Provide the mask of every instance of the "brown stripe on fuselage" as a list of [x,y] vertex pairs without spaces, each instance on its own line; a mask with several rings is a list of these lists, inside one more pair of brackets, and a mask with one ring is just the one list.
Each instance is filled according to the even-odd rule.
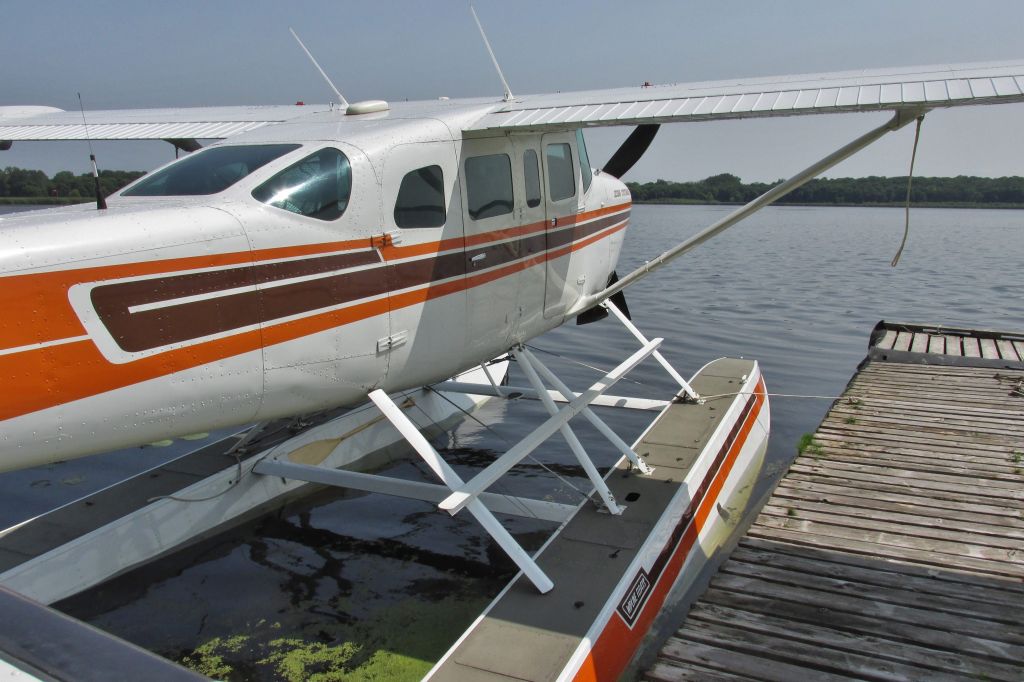
[[[423,286],[482,270],[510,264],[544,251],[564,247],[627,219],[628,211],[581,223],[573,223],[563,228],[420,259],[383,264],[354,272],[345,272],[308,280],[129,313],[130,307],[300,277],[381,262],[377,251],[365,251],[175,276],[104,285],[94,288],[91,298],[98,314],[120,348],[127,352],[139,352],[347,304],[399,290]],[[472,258],[482,254],[486,257],[474,262]]]
[[122,350],[136,352],[172,343],[257,324],[263,319],[259,312],[259,296],[253,291],[168,306],[147,311],[129,312],[130,307],[263,284],[381,262],[380,254],[375,249],[302,259],[243,266],[207,272],[193,273],[99,286],[91,291],[91,300],[97,312]]

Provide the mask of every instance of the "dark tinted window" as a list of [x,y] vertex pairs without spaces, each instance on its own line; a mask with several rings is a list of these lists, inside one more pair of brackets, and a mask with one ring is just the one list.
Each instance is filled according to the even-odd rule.
[[577,145],[582,177],[583,191],[586,192],[589,188],[592,182],[593,174],[590,164],[585,141],[582,128],[576,130]]
[[513,209],[513,189],[510,157],[505,153],[467,158],[465,162],[467,193],[467,210],[472,219],[477,220],[511,213]]
[[215,147],[197,152],[141,180],[133,187],[122,193],[126,196],[177,196],[214,194],[224,190],[264,165],[300,146],[296,144],[277,144],[273,145],[236,145]]
[[575,180],[570,145],[565,143],[546,145],[546,157],[549,186],[549,196],[551,201],[557,201],[569,198],[575,195]]
[[347,206],[351,191],[351,168],[347,157],[335,148],[325,148],[303,159],[277,174],[254,190],[252,195],[261,202],[302,215],[322,220],[335,220],[343,214]]
[[538,206],[541,201],[541,187],[537,154],[533,149],[525,151],[523,159],[524,167],[526,198],[527,205],[532,208]]
[[438,227],[444,225],[446,218],[443,176],[441,166],[433,165],[412,171],[406,174],[402,181],[394,209],[394,218],[397,226],[403,228]]

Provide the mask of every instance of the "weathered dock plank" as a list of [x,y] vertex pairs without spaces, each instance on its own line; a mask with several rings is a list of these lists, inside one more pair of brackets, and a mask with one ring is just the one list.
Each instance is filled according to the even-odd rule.
[[1024,680],[1024,503],[1024,399],[1019,389],[1024,378],[1024,342],[1018,334],[879,324],[871,354],[823,420],[807,449],[796,458],[753,524],[645,677],[660,682],[696,679],[967,679]]

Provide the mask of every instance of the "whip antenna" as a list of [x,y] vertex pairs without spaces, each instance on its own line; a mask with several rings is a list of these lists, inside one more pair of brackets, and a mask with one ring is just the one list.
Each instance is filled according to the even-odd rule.
[[505,78],[498,62],[489,42],[481,23],[478,18],[472,3],[470,3],[470,11],[477,25],[487,50],[495,67],[504,88],[504,101],[508,102],[513,100],[513,95]]
[[90,154],[89,156],[92,168],[98,210],[106,210],[107,206],[101,190],[96,159],[92,146],[82,100],[80,93],[76,93],[78,98],[89,150]]
[[349,104],[307,48],[293,29],[289,27],[289,30],[302,49],[336,95],[340,106],[344,108],[348,108]]

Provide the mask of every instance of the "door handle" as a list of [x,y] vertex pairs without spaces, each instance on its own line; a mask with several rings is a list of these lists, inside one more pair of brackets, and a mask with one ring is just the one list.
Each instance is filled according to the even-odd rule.
[[483,260],[487,257],[487,253],[479,253],[471,258],[471,262],[476,263]]

